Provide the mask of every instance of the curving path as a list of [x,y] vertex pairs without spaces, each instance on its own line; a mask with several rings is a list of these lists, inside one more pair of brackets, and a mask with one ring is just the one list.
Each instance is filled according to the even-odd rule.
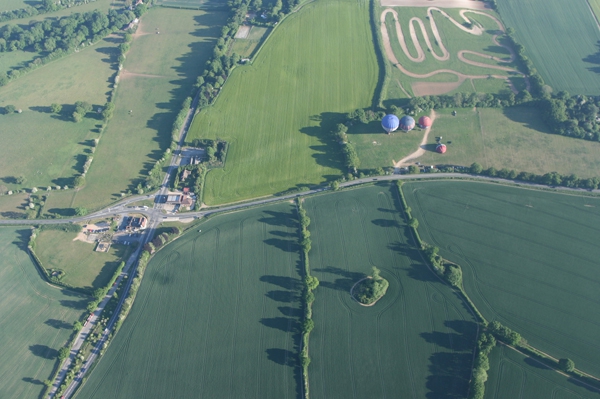
[[[385,21],[387,14],[392,14],[399,43],[405,55],[413,62],[420,63],[425,60],[425,53],[418,39],[415,24],[419,26],[427,47],[435,59],[439,61],[446,61],[450,58],[450,54],[444,45],[437,26],[433,17],[433,11],[440,13],[459,29],[472,35],[481,35],[485,30],[466,16],[466,13],[478,14],[489,18],[496,22],[499,30],[505,32],[504,26],[498,19],[484,12],[473,10],[461,10],[460,15],[463,21],[472,25],[469,29],[454,19],[444,11],[436,7],[429,7],[426,12],[434,38],[442,54],[437,54],[432,44],[424,23],[419,17],[412,17],[409,22],[409,32],[412,43],[417,53],[415,57],[411,54],[406,44],[406,40],[399,21],[397,11],[393,9],[385,9],[380,17],[382,38],[387,57],[394,65],[406,75],[415,78],[426,78],[443,73],[454,74],[461,82],[467,79],[486,79],[490,77],[507,81],[513,92],[517,92],[506,75],[470,75],[447,69],[440,69],[424,74],[420,74],[409,71],[398,61],[392,49],[388,30]],[[460,61],[474,66],[499,70],[521,75],[526,79],[527,89],[529,89],[529,82],[524,74],[512,68],[469,60],[463,55],[468,54],[499,62],[509,63],[515,60],[515,53],[511,48],[500,43],[497,39],[498,35],[494,35],[493,40],[496,45],[506,48],[510,54],[509,59],[503,59],[489,55],[469,50],[462,50],[458,52],[457,57]]]
[[[420,144],[418,149],[414,152],[403,158],[399,162],[392,161],[395,168],[399,168],[404,165],[408,164],[408,161],[413,160],[421,156],[426,152],[425,147],[427,143],[429,134],[431,130],[431,128],[426,129],[422,140]],[[436,119],[436,114],[434,110],[431,110],[430,116],[429,116],[432,122]]]

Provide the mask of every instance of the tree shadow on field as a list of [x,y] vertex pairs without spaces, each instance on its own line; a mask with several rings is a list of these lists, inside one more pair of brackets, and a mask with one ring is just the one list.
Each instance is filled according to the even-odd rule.
[[40,380],[29,377],[26,377],[22,378],[22,381],[33,384],[34,385],[43,385],[45,384],[41,381]]
[[33,355],[46,359],[51,360],[57,358],[58,354],[58,350],[49,347],[45,345],[41,345],[37,344],[35,345],[31,345],[30,344],[29,349]]
[[393,227],[397,228],[401,227],[399,223],[397,221],[389,219],[375,219],[370,222],[377,226],[386,228]]
[[283,251],[288,252],[296,253],[300,250],[300,246],[296,240],[287,240],[272,238],[263,241],[264,243],[275,247]]
[[364,273],[352,272],[331,266],[326,268],[320,269],[314,269],[315,272],[328,273],[340,276],[340,278],[335,279],[333,283],[325,281],[320,281],[319,286],[326,288],[337,290],[345,292],[349,292],[353,285],[360,280],[366,276]]
[[268,224],[274,226],[279,226],[292,228],[296,228],[298,225],[297,219],[294,214],[286,212],[264,211],[262,218],[258,219],[259,222]]
[[477,332],[477,326],[475,322],[460,320],[445,321],[445,326],[456,331],[444,333],[440,332],[424,333],[420,334],[426,341],[453,351],[451,352],[440,351],[431,355],[429,359],[429,374],[426,385],[429,391],[425,397],[429,399],[456,399],[466,397],[468,389]]
[[260,277],[259,281],[269,283],[294,292],[299,292],[303,289],[300,280],[290,277],[284,276],[266,275]]
[[550,134],[552,133],[544,121],[542,120],[540,111],[532,106],[521,105],[523,106],[505,107],[502,111],[505,117],[526,127],[540,132]]
[[268,359],[280,365],[292,367],[298,366],[298,362],[296,354],[288,350],[275,348],[266,349]]
[[261,318],[260,323],[267,327],[276,329],[280,330],[284,332],[294,332],[298,330],[299,324],[297,319],[289,317],[276,317],[272,318]]
[[70,329],[72,328],[72,324],[70,324],[62,320],[52,319],[49,319],[43,323],[45,324],[56,329]]
[[439,281],[434,274],[424,262],[418,249],[408,244],[400,242],[395,242],[388,245],[388,248],[399,254],[403,257],[405,257],[411,260],[408,270],[408,277],[412,278],[419,281],[428,282],[439,282]]
[[[312,156],[318,165],[343,171],[345,171],[344,160],[342,152],[342,147],[335,138],[332,133],[337,123],[344,123],[346,114],[330,112],[324,112],[320,114],[311,116],[310,120],[320,123],[318,126],[309,126],[301,128],[300,132],[309,136],[317,138],[321,144],[309,147],[315,152]],[[325,178],[331,178],[328,176],[322,176]]]
[[548,366],[530,357],[526,357],[523,359],[524,363],[525,363],[530,366],[539,369],[550,370],[552,369]]
[[589,55],[582,59],[584,62],[589,63],[594,65],[596,66],[591,66],[587,68],[588,70],[596,73],[600,73],[600,42],[599,40],[596,44],[597,48],[598,46],[598,50],[596,53]]

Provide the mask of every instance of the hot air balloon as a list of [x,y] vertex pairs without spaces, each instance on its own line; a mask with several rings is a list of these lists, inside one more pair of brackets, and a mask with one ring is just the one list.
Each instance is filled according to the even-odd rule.
[[399,120],[397,116],[392,114],[389,114],[384,116],[381,123],[384,130],[389,134],[394,131],[399,127]]
[[441,154],[444,154],[446,152],[447,148],[445,144],[439,143],[438,144],[436,147],[436,151]]
[[419,126],[424,129],[430,128],[432,124],[432,119],[427,116],[422,116],[419,120]]
[[414,119],[410,116],[403,116],[400,121],[399,125],[400,129],[407,132],[411,130],[415,127],[415,123]]

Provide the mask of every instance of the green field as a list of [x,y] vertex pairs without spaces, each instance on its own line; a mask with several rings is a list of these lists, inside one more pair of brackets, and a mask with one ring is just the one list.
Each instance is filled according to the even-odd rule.
[[[21,174],[27,179],[23,186],[28,188],[58,184],[62,186],[72,184],[72,177],[82,172],[82,167],[93,139],[99,137],[95,126],[100,122],[93,112],[80,123],[74,123],[68,114],[74,111],[73,103],[79,100],[86,101],[96,106],[103,105],[107,100],[107,92],[110,88],[110,79],[115,73],[117,37],[110,37],[84,50],[46,65],[22,77],[0,89],[0,106],[11,104],[22,110],[22,114],[0,115],[0,138],[3,144],[0,148],[0,165],[2,184],[10,189],[20,186],[13,179]],[[49,108],[52,103],[63,104],[63,111],[61,115],[51,114]]]
[[30,2],[23,0],[3,0],[0,4],[0,12],[5,11],[10,11],[24,8],[28,5],[34,5],[32,4],[26,4]]
[[256,49],[259,48],[262,43],[266,38],[272,29],[270,28],[256,26],[252,26],[247,38],[236,38],[232,46],[231,52],[239,54],[243,58],[248,58],[253,56]]
[[[311,219],[310,229],[312,242],[310,257],[311,273],[320,280],[313,308],[314,329],[310,337],[310,357],[309,378],[312,398],[373,398],[390,397],[415,398],[466,398],[473,358],[472,354],[477,325],[459,298],[428,269],[421,259],[399,210],[397,189],[388,183],[306,199],[305,208]],[[348,291],[355,283],[370,273],[372,265],[378,267],[390,284],[386,295],[372,307],[363,307],[353,300]]]
[[0,228],[0,314],[2,338],[0,342],[0,356],[3,360],[0,364],[0,398],[38,399],[43,389],[43,381],[49,378],[56,363],[56,357],[60,348],[65,344],[71,333],[72,324],[80,317],[86,306],[88,298],[72,292],[55,288],[45,283],[26,251],[26,247],[30,232],[28,228]]
[[[399,64],[412,73],[423,75],[443,69],[472,76],[487,76],[491,75],[512,76],[518,81],[517,75],[498,69],[473,65],[462,61],[457,57],[460,51],[467,50],[504,60],[509,59],[511,53],[505,48],[494,43],[494,36],[502,33],[494,19],[468,12],[466,16],[483,27],[484,31],[479,36],[461,30],[438,11],[432,11],[433,19],[440,33],[441,42],[449,53],[449,60],[437,60],[428,49],[425,38],[418,24],[414,23],[417,37],[426,58],[421,62],[416,62],[407,57],[401,47],[395,26],[394,17],[390,12],[386,14],[385,24],[393,52]],[[450,73],[441,73],[428,77],[410,77],[393,66],[388,98],[402,98],[407,95],[401,90],[396,90],[399,84],[403,86],[405,91],[411,95],[423,95],[417,86],[426,82],[457,82],[458,76]],[[409,22],[412,18],[419,18],[424,24],[435,54],[442,56],[443,52],[435,39],[427,12],[428,8],[399,7],[390,9],[398,11],[398,17],[407,48],[412,57],[417,57],[417,51],[410,37]],[[485,89],[484,92],[500,92],[509,90],[505,80],[492,78],[486,79],[466,79],[460,91],[474,92],[473,83],[488,80],[494,82],[478,89]],[[513,62],[501,62],[467,53],[464,56],[467,60],[517,70],[517,65]],[[457,9],[444,9],[453,19],[462,23],[463,20]],[[437,94],[452,92],[458,87],[445,90],[438,89]],[[499,18],[492,10],[486,10],[485,14]],[[380,7],[379,15],[391,8]],[[501,35],[498,40],[503,43]]]
[[600,40],[600,30],[586,1],[572,1],[567,8],[562,0],[533,0],[529,1],[511,0],[498,0],[498,10],[507,26],[515,29],[517,39],[525,48],[527,53],[545,81],[549,85],[556,91],[566,90],[574,94],[583,94],[596,95],[600,94],[600,58],[598,44]]
[[598,16],[600,15],[600,0],[588,0],[588,3],[591,8],[596,20],[598,20]]
[[124,245],[112,245],[108,253],[95,252],[96,243],[83,242],[78,240],[74,241],[77,234],[56,230],[44,230],[37,236],[35,252],[42,262],[43,266],[48,269],[61,269],[67,274],[61,281],[72,286],[93,290],[107,285],[121,261],[127,261],[132,251],[131,247]]
[[600,251],[595,239],[600,231],[600,199],[553,193],[474,182],[447,182],[406,183],[403,188],[408,203],[419,222],[419,231],[424,241],[439,247],[441,256],[462,265],[465,289],[477,307],[488,320],[497,320],[520,333],[532,346],[557,358],[572,358],[579,370],[600,376],[600,346],[597,339],[600,333],[600,309],[598,267]]
[[299,397],[298,333],[300,282],[297,272],[300,262],[297,241],[297,226],[293,204],[285,203],[216,217],[198,226],[202,231],[192,230],[158,253],[149,264],[132,310],[110,347],[78,394],[78,398],[227,398],[262,398],[293,399]]
[[[147,172],[162,155],[171,142],[171,127],[185,97],[189,95],[192,84],[202,69],[205,61],[212,53],[213,45],[228,14],[222,12],[210,12],[183,10],[156,7],[145,14],[139,27],[121,73],[114,101],[116,108],[94,156],[94,161],[86,177],[87,185],[73,197],[73,193],[56,193],[48,200],[48,208],[60,209],[71,204],[91,208],[101,207],[113,200],[120,198],[120,193],[133,188],[147,176]],[[160,34],[156,34],[156,28],[160,28]]]
[[578,383],[561,375],[530,358],[524,356],[504,346],[499,346],[493,350],[489,357],[490,361],[489,379],[486,383],[486,399],[497,399],[514,398],[529,399],[548,398],[563,399],[586,398],[597,398],[599,393],[578,384]]
[[[489,108],[469,109],[457,109],[457,116],[450,115],[453,109],[437,110],[437,116],[428,138],[427,153],[415,160],[427,165],[448,164],[469,166],[472,162],[478,162],[485,168],[491,167],[542,174],[554,171],[567,175],[573,173],[583,178],[597,176],[600,165],[600,143],[587,141],[551,134],[535,109],[528,107],[513,107],[502,109]],[[443,136],[443,142],[447,144],[447,152],[441,155],[434,152],[436,136]]]
[[188,141],[198,138],[220,138],[228,141],[230,145],[225,168],[211,171],[207,177],[204,202],[211,205],[226,203],[281,192],[297,185],[317,184],[338,178],[343,170],[341,148],[328,135],[335,122],[341,122],[347,112],[370,105],[377,80],[378,69],[369,24],[368,4],[342,0],[308,3],[299,11],[288,16],[270,37],[252,65],[237,68],[231,75],[215,104],[200,113],[195,119],[187,137]]

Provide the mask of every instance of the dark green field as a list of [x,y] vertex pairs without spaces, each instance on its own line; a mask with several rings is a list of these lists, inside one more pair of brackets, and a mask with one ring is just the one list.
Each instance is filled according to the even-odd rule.
[[403,188],[408,203],[419,222],[419,231],[424,241],[439,247],[441,256],[460,264],[463,269],[465,290],[488,321],[497,320],[517,331],[533,346],[557,358],[572,358],[579,370],[600,376],[600,343],[600,285],[599,268],[600,248],[597,242],[600,232],[600,200],[596,198],[559,194],[483,183],[446,181],[434,182],[406,183]]
[[499,346],[493,350],[489,357],[490,361],[489,379],[486,384],[486,399],[501,399],[510,398],[533,399],[543,398],[564,399],[587,398],[598,398],[598,393],[570,380],[534,360],[504,346]]
[[89,297],[48,285],[43,279],[26,251],[26,244],[30,234],[29,228],[3,227],[0,232],[0,360],[0,399],[39,399],[44,387],[42,382],[50,377],[57,362],[58,350],[64,345],[71,335],[73,323],[80,318],[86,307]]
[[297,224],[292,203],[278,205],[217,217],[200,225],[201,233],[194,229],[157,254],[148,266],[143,282],[131,312],[108,350],[77,397],[82,398],[296,398],[300,387],[297,363],[298,344],[297,327],[300,313],[298,300],[300,280],[298,275],[299,253],[297,246]]
[[[396,187],[383,184],[359,189],[315,197],[305,201],[305,207],[311,219],[310,231],[313,242],[310,254],[311,272],[322,282],[317,289],[313,310],[315,326],[310,338],[311,363],[309,369],[311,399],[357,398],[466,398],[472,363],[472,353],[477,326],[459,299],[448,286],[440,282],[421,260],[398,209]],[[371,271],[371,266],[377,266],[390,284],[386,295],[372,307],[361,306],[350,297],[349,291],[353,285]]]

